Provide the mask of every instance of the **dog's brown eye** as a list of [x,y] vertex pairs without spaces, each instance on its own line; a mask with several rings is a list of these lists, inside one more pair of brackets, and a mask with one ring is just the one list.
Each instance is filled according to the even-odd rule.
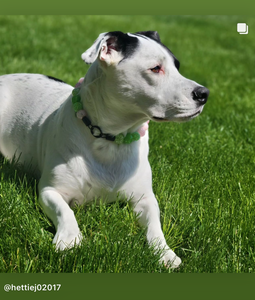
[[151,69],[150,70],[155,73],[159,73],[161,68],[160,66],[157,66]]

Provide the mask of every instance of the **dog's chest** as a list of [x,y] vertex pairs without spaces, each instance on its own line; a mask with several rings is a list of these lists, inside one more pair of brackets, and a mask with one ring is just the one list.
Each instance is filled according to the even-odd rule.
[[[122,191],[125,184],[135,173],[138,169],[139,163],[138,147],[126,147],[126,149],[123,148],[121,152],[112,151],[112,149],[102,149],[99,151],[93,151],[93,155],[88,155],[85,157],[77,157],[70,161],[68,169],[70,170],[72,178],[71,182],[67,182],[70,188],[72,185],[72,193],[71,197],[78,201],[81,204],[85,202],[89,202],[99,198],[107,202],[115,201],[119,191]],[[128,195],[130,191],[126,191]]]
[[[114,168],[114,166],[103,167],[101,166],[92,170],[90,174],[90,180],[84,182],[84,187],[85,187],[84,191],[88,198],[93,199],[96,197],[104,198],[107,201],[113,201],[112,197],[115,197],[116,195],[121,189],[125,183],[132,175],[136,169],[136,165],[133,160],[130,164],[126,164],[126,162],[122,162],[118,167]],[[89,188],[89,191],[86,189]]]

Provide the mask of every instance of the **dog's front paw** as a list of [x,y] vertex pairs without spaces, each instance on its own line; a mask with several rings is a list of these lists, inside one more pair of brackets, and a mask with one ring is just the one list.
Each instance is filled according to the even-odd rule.
[[80,231],[76,232],[77,233],[73,232],[72,233],[65,231],[59,231],[61,232],[57,232],[53,240],[53,244],[57,245],[56,246],[56,250],[58,250],[63,251],[63,250],[72,248],[75,246],[79,246],[81,243],[83,237]]
[[181,260],[172,250],[168,249],[169,250],[166,250],[161,258],[161,262],[168,268],[178,268],[180,266],[181,262]]

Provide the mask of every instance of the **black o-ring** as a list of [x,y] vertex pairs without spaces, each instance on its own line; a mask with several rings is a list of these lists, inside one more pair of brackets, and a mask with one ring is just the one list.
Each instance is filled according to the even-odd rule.
[[[101,129],[97,126],[92,126],[90,129],[91,133],[95,138],[99,138],[102,137],[102,133]],[[98,135],[95,135],[94,130],[95,129],[96,129],[100,132],[99,133]]]

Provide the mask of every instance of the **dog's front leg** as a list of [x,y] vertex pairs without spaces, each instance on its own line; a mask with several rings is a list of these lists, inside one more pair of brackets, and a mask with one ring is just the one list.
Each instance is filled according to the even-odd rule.
[[161,260],[167,267],[176,268],[181,264],[181,260],[168,246],[161,228],[160,217],[160,213],[158,203],[153,193],[149,196],[145,196],[138,201],[131,200],[134,212],[138,217],[138,221],[140,226],[147,229],[147,240],[150,245],[154,246],[155,250],[163,250]]
[[41,184],[39,184],[39,191],[40,195],[39,197],[39,201],[43,209],[46,214],[53,222],[56,229],[56,234],[52,242],[57,245],[56,246],[57,249],[62,250],[73,247],[75,245],[79,245],[81,241],[82,237],[76,220],[73,212],[60,194],[56,189],[47,186],[45,187]]

